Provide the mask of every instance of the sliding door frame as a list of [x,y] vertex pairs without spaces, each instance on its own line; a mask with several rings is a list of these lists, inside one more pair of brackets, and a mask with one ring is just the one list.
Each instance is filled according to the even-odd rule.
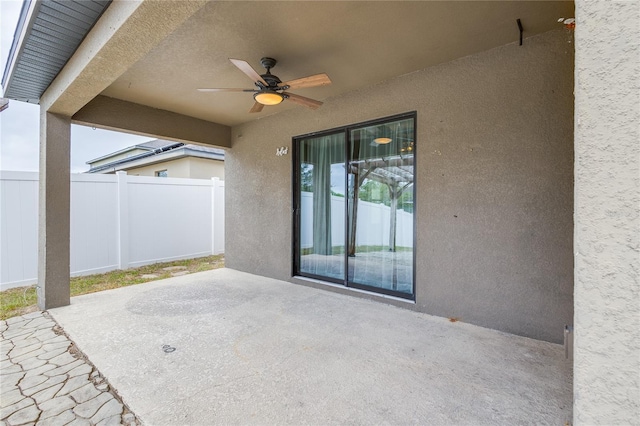
[[[374,293],[397,297],[404,299],[415,300],[416,296],[416,240],[417,234],[416,223],[416,178],[417,164],[416,155],[417,115],[416,111],[409,112],[335,128],[292,137],[292,154],[293,159],[292,176],[292,245],[292,268],[291,273],[293,277],[304,277],[341,285],[345,287],[363,290]],[[351,163],[351,132],[360,128],[384,124],[404,119],[412,119],[414,140],[413,151],[413,170],[414,176],[412,187],[414,208],[413,212],[412,235],[413,239],[412,256],[412,290],[410,294],[383,288],[361,284],[349,281],[349,262],[348,251],[349,229],[349,174],[347,169],[345,173],[345,203],[344,216],[345,220],[344,241],[344,275],[343,279],[321,276],[301,271],[301,254],[302,250],[300,234],[301,218],[301,177],[300,142],[306,139],[320,137],[344,132],[345,142],[345,166]]]

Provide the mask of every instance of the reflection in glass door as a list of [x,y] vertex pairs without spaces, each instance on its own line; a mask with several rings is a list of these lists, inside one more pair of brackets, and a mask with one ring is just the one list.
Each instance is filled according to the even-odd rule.
[[413,118],[350,130],[349,176],[348,183],[349,223],[348,240],[348,283],[353,286],[373,287],[396,293],[413,294],[413,188],[414,178],[413,161],[414,155]]
[[319,136],[303,137],[296,140],[295,259],[295,274],[322,279],[349,286],[413,299],[414,289],[414,186],[415,114],[408,114],[384,121],[352,126]]
[[342,281],[345,273],[344,258],[345,231],[344,212],[345,208],[344,193],[340,188],[344,188],[345,174],[345,137],[343,131],[341,133],[306,139],[300,142],[298,147],[300,192],[299,193],[299,246],[300,272],[314,276],[331,278]]

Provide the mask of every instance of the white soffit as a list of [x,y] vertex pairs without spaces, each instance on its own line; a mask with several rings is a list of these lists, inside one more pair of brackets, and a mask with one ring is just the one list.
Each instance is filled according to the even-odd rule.
[[19,18],[12,45],[2,79],[2,84],[5,90],[4,97],[25,102],[38,103],[40,97],[76,50],[89,31],[112,0],[25,0]]

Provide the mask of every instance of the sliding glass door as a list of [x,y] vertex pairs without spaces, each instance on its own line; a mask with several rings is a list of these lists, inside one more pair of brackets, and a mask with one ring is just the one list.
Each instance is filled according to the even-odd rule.
[[295,207],[294,274],[316,278],[352,287],[413,299],[414,291],[414,222],[413,205],[415,189],[414,180],[415,114],[408,114],[379,121],[350,126],[329,132],[295,139]]
[[345,270],[344,248],[345,244],[345,228],[344,213],[345,205],[344,194],[345,170],[345,136],[344,132],[300,140],[297,151],[299,160],[298,174],[299,182],[298,199],[299,221],[298,227],[299,241],[299,273],[339,281],[344,280]]

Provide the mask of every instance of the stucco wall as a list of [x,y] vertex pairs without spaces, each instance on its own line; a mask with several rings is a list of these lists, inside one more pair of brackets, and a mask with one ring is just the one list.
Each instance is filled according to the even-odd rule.
[[636,1],[607,1],[576,1],[576,121],[575,144],[576,162],[575,177],[575,315],[574,366],[574,424],[640,424],[640,286],[638,282],[638,267],[640,263],[640,77],[640,3]]
[[417,186],[416,305],[398,302],[405,307],[539,339],[562,342],[564,325],[573,323],[573,258],[572,254],[573,204],[573,47],[563,29],[526,39],[524,45],[511,44],[384,82],[371,88],[328,100],[317,112],[300,108],[233,128],[232,145],[226,156],[227,267],[285,280],[291,278],[292,226],[292,155],[276,157],[276,147],[290,146],[293,136],[409,111],[417,110],[416,175]]

